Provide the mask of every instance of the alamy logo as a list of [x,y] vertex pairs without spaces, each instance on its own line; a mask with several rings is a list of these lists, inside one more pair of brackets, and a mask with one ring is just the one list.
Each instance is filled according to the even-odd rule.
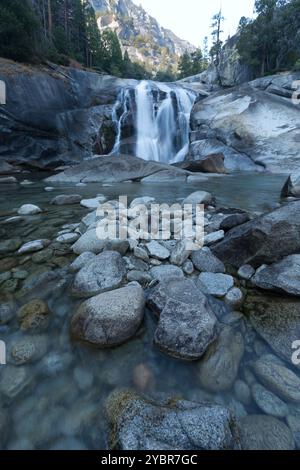
[[198,250],[203,247],[204,241],[204,205],[198,204],[184,204],[183,206],[179,204],[175,204],[171,206],[167,204],[150,204],[150,207],[142,203],[128,209],[127,200],[127,196],[120,196],[117,204],[105,203],[100,205],[97,210],[97,215],[98,221],[96,231],[97,236],[101,240],[113,240],[118,239],[125,240],[129,238],[133,240],[184,240],[187,250]]
[[292,349],[295,350],[295,351],[292,356],[292,363],[297,366],[300,365],[300,340],[296,340],[298,341],[294,341],[292,345]]
[[0,340],[0,365],[6,365],[6,346],[5,342]]
[[0,105],[5,105],[6,103],[6,85],[4,81],[0,80]]

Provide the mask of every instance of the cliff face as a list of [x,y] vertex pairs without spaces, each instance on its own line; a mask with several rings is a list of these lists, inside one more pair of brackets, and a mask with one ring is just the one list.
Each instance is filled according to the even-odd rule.
[[300,120],[298,99],[300,72],[284,73],[255,80],[227,90],[220,91],[203,100],[196,103],[191,114],[191,131],[190,160],[200,160],[208,155],[222,152],[225,157],[225,168],[230,171],[251,170],[264,170],[280,173],[288,173],[300,170],[299,147],[299,137]]
[[191,52],[196,48],[189,43],[179,38],[171,31],[160,26],[155,18],[152,17],[140,6],[135,5],[131,0],[90,0],[97,13],[99,29],[111,28],[116,31],[124,49],[127,50],[130,57],[133,61],[138,61],[150,66],[152,70],[157,70],[176,65],[179,57],[187,50]]
[[0,59],[0,79],[6,83],[7,104],[0,106],[0,160],[19,163],[28,163],[41,167],[51,167],[66,163],[77,162],[94,154],[104,154],[110,152],[114,144],[116,131],[112,119],[112,109],[121,88],[136,83],[132,80],[124,80],[109,76],[104,76],[82,70],[60,67],[53,70],[47,67],[31,67]]

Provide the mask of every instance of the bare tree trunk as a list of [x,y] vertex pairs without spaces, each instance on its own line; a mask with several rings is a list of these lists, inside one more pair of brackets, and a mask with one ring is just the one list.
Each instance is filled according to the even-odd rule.
[[51,0],[48,0],[48,32],[50,41],[52,41],[53,26],[52,9]]

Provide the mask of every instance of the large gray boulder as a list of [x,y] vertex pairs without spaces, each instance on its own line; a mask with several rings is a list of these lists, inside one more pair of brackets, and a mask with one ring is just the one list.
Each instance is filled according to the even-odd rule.
[[204,294],[198,289],[195,282],[190,279],[174,278],[170,280],[166,279],[165,282],[160,282],[159,285],[152,289],[148,296],[147,303],[150,309],[159,317],[169,300],[173,300],[187,305],[188,306],[196,306],[203,303],[203,298]]
[[114,291],[103,293],[88,300],[81,304],[71,321],[71,333],[74,338],[91,344],[100,348],[105,348],[120,345],[129,339],[135,334],[142,322],[144,314],[144,307],[145,303],[144,292],[140,285],[136,283],[132,283],[125,287]]
[[198,305],[193,305],[170,299],[167,302],[160,316],[159,321],[154,338],[154,342],[160,350],[173,357],[186,360],[197,360],[203,355],[210,344],[215,340],[218,330],[218,323],[216,317],[208,303],[204,294],[201,300],[200,297]]
[[201,159],[209,154],[222,152],[225,156],[225,169],[230,170],[257,170],[264,168],[277,173],[299,171],[300,167],[298,139],[298,130],[300,123],[300,117],[298,108],[291,99],[296,88],[295,82],[300,79],[300,72],[295,72],[266,77],[240,86],[216,93],[207,98],[196,103],[192,112],[191,121],[192,131],[198,133],[198,139],[191,144],[190,157],[193,160]]
[[189,173],[184,170],[178,169],[169,165],[163,164],[156,162],[146,161],[139,158],[127,155],[109,156],[101,156],[90,159],[83,162],[78,165],[66,170],[45,180],[50,183],[58,183],[62,182],[73,183],[88,183],[92,182],[109,183],[113,183],[131,180],[139,180],[147,176],[154,175],[159,172],[166,169],[175,174],[180,173],[186,177]]
[[106,406],[107,413],[111,431],[109,447],[113,449],[124,450],[186,450],[240,450],[239,437],[234,417],[227,408],[217,405],[202,404],[179,400],[166,403],[158,404],[148,398],[142,398],[130,391],[116,391],[109,396]]
[[73,295],[77,297],[91,297],[101,293],[115,289],[121,286],[126,274],[125,263],[121,256],[118,252],[110,251],[105,251],[93,259],[78,272],[75,277],[72,288]]
[[238,268],[245,264],[249,264],[254,267],[258,267],[264,264],[269,264],[278,261],[285,256],[291,255],[300,251],[300,201],[289,203],[278,209],[257,218],[233,229],[228,232],[223,240],[212,248],[214,254],[225,263],[230,264]]
[[155,335],[154,342],[163,352],[174,357],[186,360],[195,360],[200,358],[204,353],[209,345],[214,341],[217,336],[218,330],[218,322],[212,307],[209,302],[208,298],[200,291],[192,280],[175,278],[165,280],[152,290],[148,297],[147,302],[149,307],[155,314],[159,316],[159,321]]
[[257,287],[262,289],[286,293],[291,295],[300,296],[300,255],[290,255],[279,262],[268,266],[263,266],[257,270],[255,275],[252,279],[252,283]]

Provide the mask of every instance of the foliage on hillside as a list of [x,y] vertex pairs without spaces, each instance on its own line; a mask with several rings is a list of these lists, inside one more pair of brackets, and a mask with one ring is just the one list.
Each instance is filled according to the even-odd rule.
[[240,38],[237,46],[242,62],[252,67],[257,76],[264,75],[294,68],[299,68],[300,58],[300,0],[256,0],[255,4],[256,18],[252,20],[243,17],[240,22],[239,29]]
[[48,60],[67,66],[71,60],[76,61],[85,66],[118,76],[126,76],[139,79],[148,78],[148,74],[140,64],[136,64],[130,61],[128,55],[123,56],[119,40],[115,32],[108,29],[100,33],[97,24],[95,12],[88,0],[0,0],[0,56],[10,59],[27,62],[40,62]]

